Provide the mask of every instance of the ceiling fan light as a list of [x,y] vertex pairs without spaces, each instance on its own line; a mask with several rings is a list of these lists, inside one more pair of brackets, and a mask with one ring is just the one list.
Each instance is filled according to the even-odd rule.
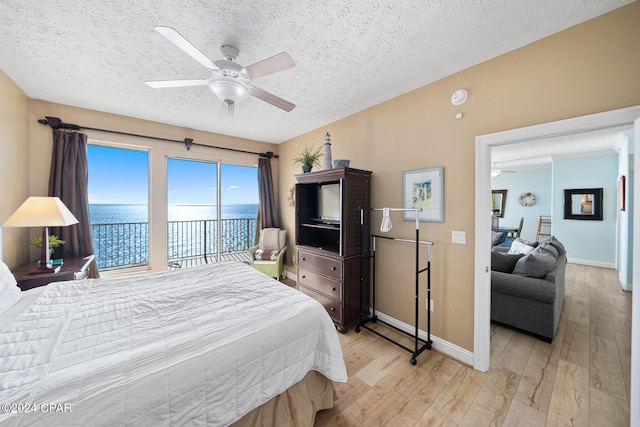
[[209,87],[214,94],[223,102],[228,105],[236,104],[250,96],[249,88],[239,82],[223,79],[218,80],[214,80],[209,83]]

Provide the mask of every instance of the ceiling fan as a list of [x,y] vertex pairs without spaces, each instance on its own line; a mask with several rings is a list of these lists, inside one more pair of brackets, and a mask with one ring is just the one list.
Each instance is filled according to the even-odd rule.
[[211,71],[211,77],[204,79],[145,81],[147,85],[154,88],[165,88],[195,86],[206,86],[227,106],[229,114],[233,114],[235,104],[251,96],[255,97],[288,112],[294,109],[295,105],[277,96],[251,85],[251,80],[289,69],[296,65],[292,58],[284,52],[245,67],[235,62],[239,52],[234,46],[224,45],[220,47],[224,60],[212,61],[176,31],[171,27],[155,26],[155,30],[197,61]]

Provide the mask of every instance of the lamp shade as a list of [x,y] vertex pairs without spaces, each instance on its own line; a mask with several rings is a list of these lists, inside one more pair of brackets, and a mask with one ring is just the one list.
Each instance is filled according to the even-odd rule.
[[78,223],[78,221],[58,197],[45,197],[31,196],[2,224],[6,227],[45,227],[66,226]]

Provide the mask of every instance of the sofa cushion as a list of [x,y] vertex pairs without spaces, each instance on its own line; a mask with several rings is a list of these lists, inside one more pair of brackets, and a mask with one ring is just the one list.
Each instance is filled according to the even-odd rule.
[[526,244],[522,240],[518,239],[517,239],[512,242],[511,247],[511,248],[508,253],[511,254],[523,254],[525,255],[531,252],[534,248],[534,246]]
[[512,273],[516,264],[518,260],[524,256],[523,254],[509,254],[504,252],[496,251],[491,251],[491,270],[506,273]]
[[541,250],[540,252],[530,253],[517,261],[513,271],[513,274],[536,278],[543,278],[554,269],[557,261],[555,257],[547,252]]

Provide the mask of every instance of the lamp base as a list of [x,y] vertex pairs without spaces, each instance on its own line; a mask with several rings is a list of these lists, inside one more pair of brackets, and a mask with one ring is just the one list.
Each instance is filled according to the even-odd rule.
[[35,269],[29,272],[29,275],[46,274],[54,274],[59,272],[62,266],[58,266],[49,268],[45,266],[43,266]]

